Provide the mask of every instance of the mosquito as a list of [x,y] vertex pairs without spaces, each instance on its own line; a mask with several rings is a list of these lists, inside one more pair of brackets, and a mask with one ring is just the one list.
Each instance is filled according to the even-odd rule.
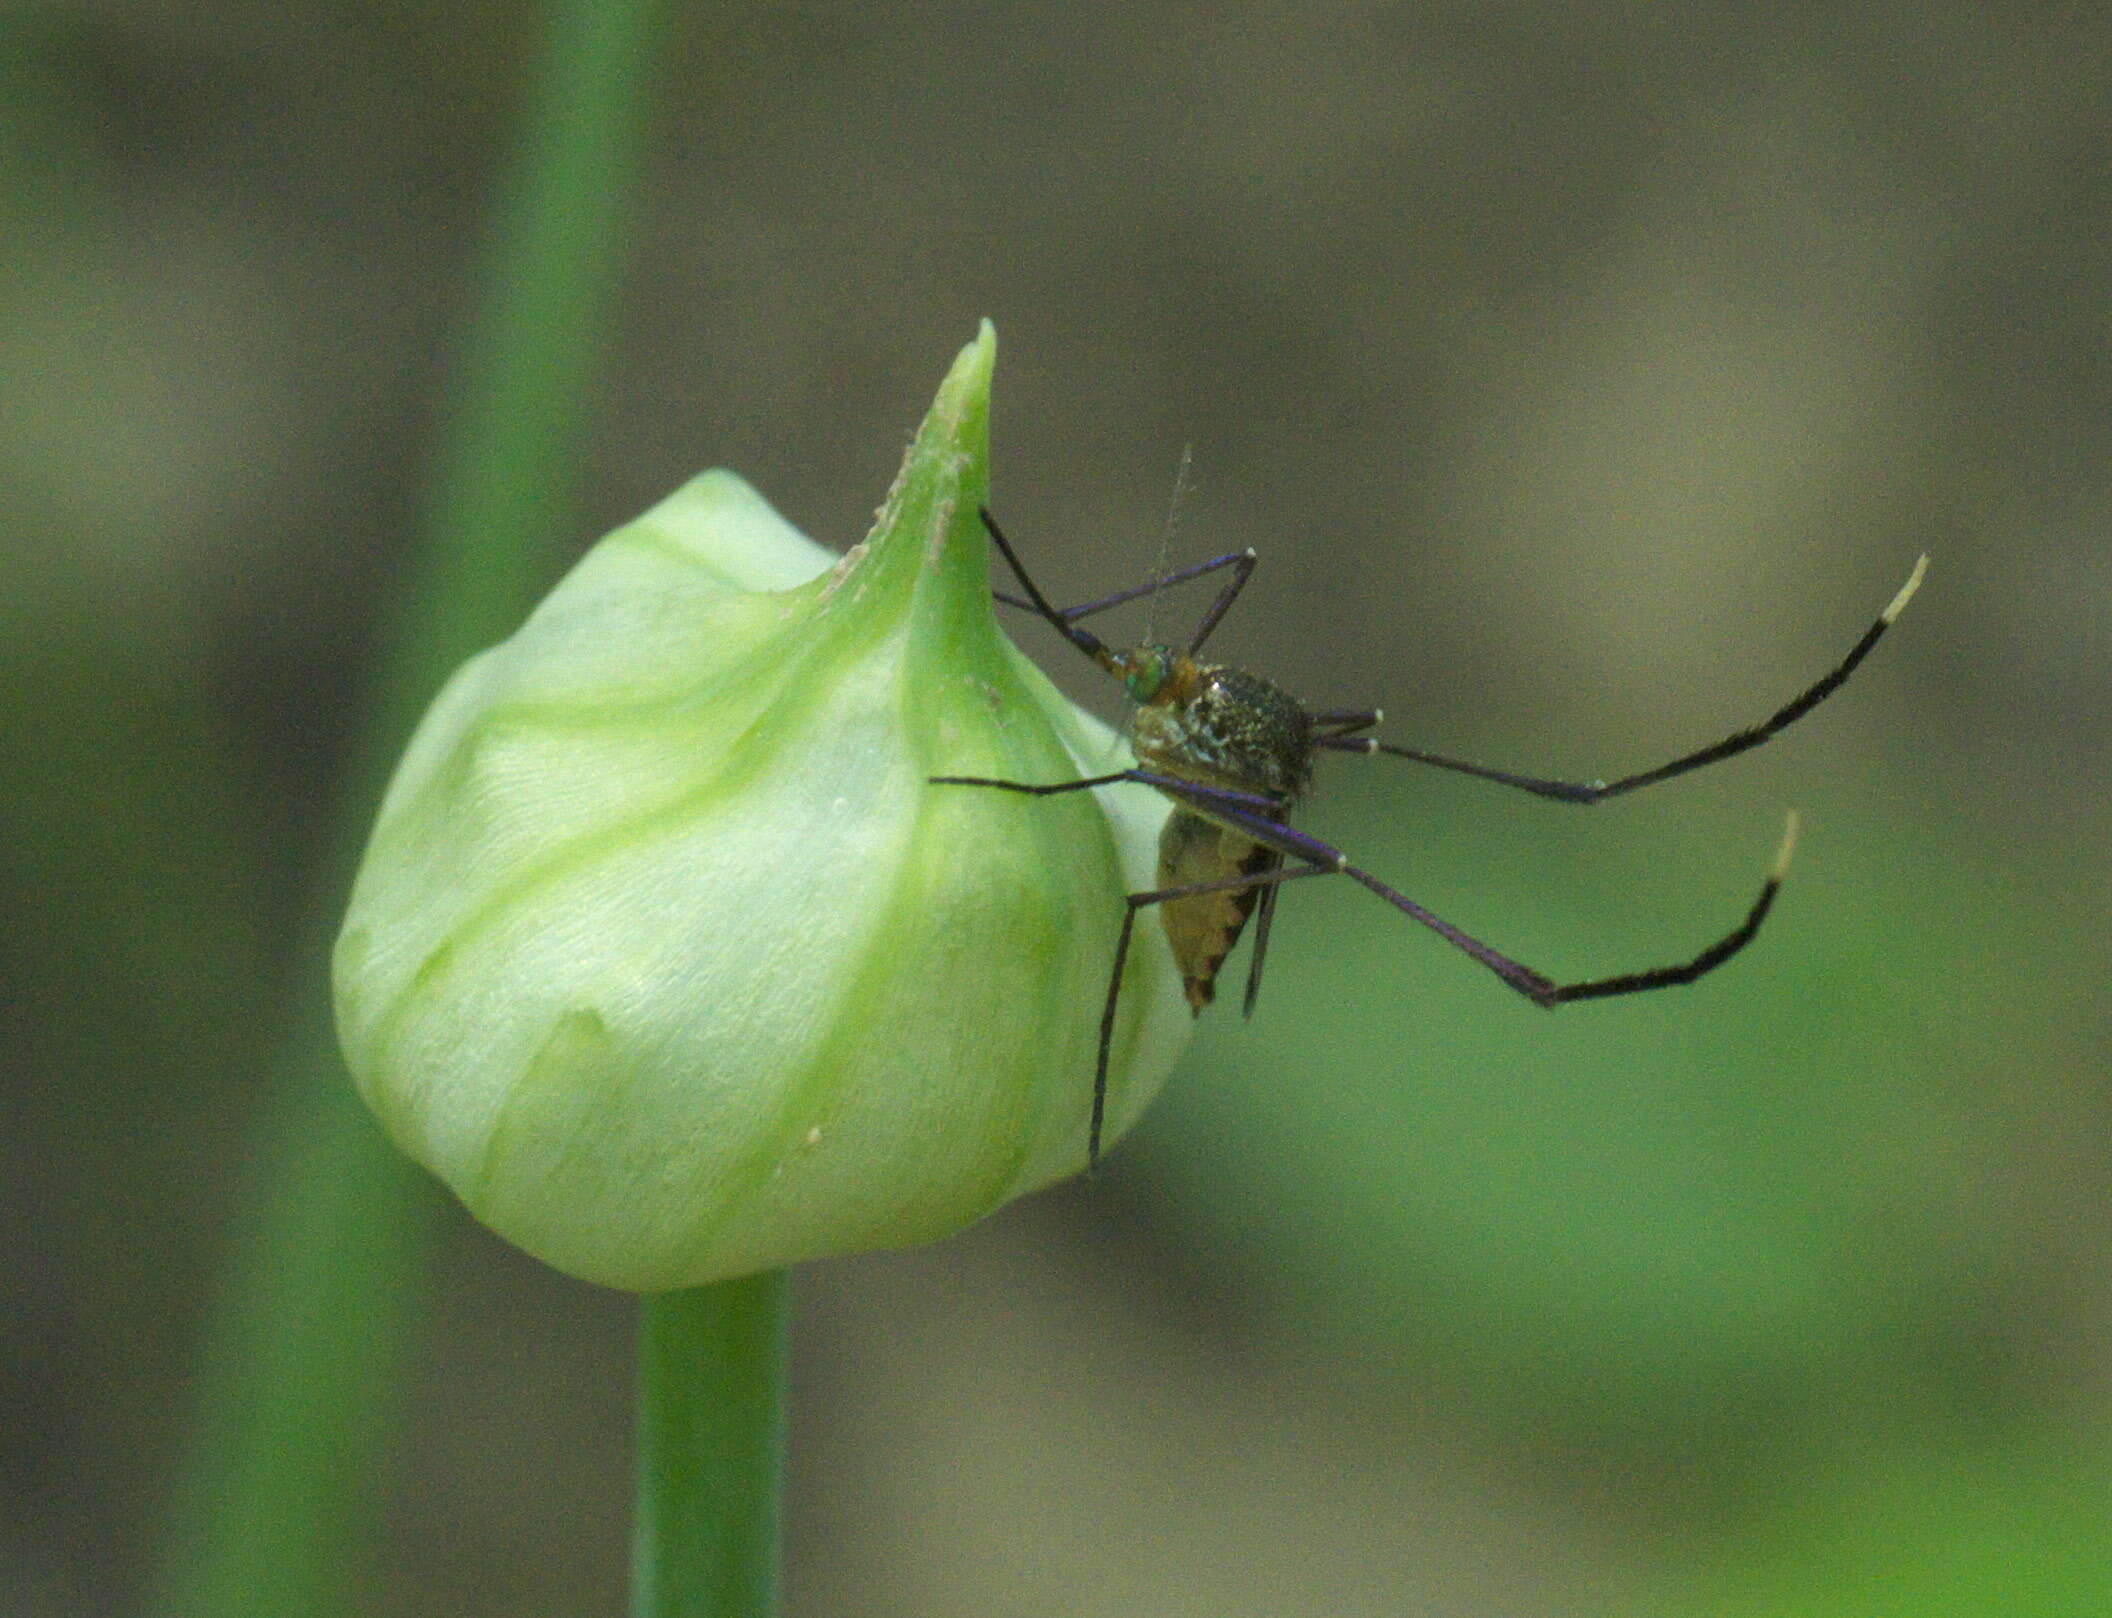
[[[1614,780],[1578,782],[1518,774],[1375,739],[1380,709],[1308,710],[1273,682],[1241,669],[1199,661],[1197,655],[1244,589],[1258,561],[1252,548],[1217,557],[1083,605],[1057,610],[1035,584],[987,507],[981,520],[1025,593],[1025,600],[996,590],[997,599],[1037,614],[1122,685],[1134,708],[1128,734],[1136,766],[1071,781],[1033,783],[965,776],[932,776],[931,781],[1045,797],[1129,782],[1155,788],[1174,804],[1161,834],[1155,888],[1127,895],[1100,1026],[1088,1139],[1088,1169],[1100,1159],[1112,1039],[1124,971],[1139,913],[1156,906],[1195,1016],[1212,1002],[1219,970],[1252,918],[1256,928],[1242,1007],[1250,1017],[1258,995],[1276,898],[1286,882],[1336,873],[1357,882],[1494,973],[1505,985],[1543,1008],[1687,984],[1720,967],[1753,940],[1773,905],[1794,848],[1798,821],[1793,811],[1757,898],[1735,928],[1686,962],[1562,984],[1476,939],[1354,864],[1343,852],[1289,825],[1289,814],[1308,791],[1321,752],[1391,755],[1565,803],[1588,805],[1648,787],[1756,748],[1809,712],[1845,682],[1907,605],[1922,581],[1929,559],[1923,554],[1896,595],[1837,666],[1765,720],[1663,765]],[[1078,622],[1114,606],[1226,570],[1230,574],[1184,646],[1146,644],[1115,652]]]

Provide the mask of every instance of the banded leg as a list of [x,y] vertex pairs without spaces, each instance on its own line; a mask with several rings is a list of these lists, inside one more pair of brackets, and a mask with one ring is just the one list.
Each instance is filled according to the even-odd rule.
[[1608,782],[1575,782],[1535,777],[1493,769],[1435,753],[1344,734],[1316,738],[1315,746],[1364,754],[1385,753],[1565,802],[1589,804],[1657,784],[1757,747],[1798,720],[1840,687],[1908,604],[1924,577],[1928,560],[1924,554],[1899,592],[1844,658],[1830,672],[1762,722],[1656,768]]
[[1798,821],[1794,811],[1788,816],[1784,835],[1758,895],[1741,924],[1690,959],[1678,963],[1602,978],[1561,984],[1482,943],[1352,863],[1340,851],[1289,826],[1220,797],[1213,788],[1190,788],[1179,795],[1256,840],[1285,854],[1352,878],[1486,967],[1512,989],[1548,1009],[1571,1001],[1611,997],[1689,983],[1722,965],[1750,943],[1773,906],[1797,842]]
[[1267,889],[1245,1000],[1249,1013],[1257,995],[1275,889],[1287,881],[1328,874],[1345,874],[1494,973],[1505,985],[1548,1010],[1574,1000],[1606,998],[1689,983],[1721,966],[1752,941],[1773,906],[1794,850],[1799,822],[1793,811],[1760,892],[1738,926],[1694,956],[1676,964],[1562,984],[1483,943],[1350,862],[1341,851],[1282,822],[1279,803],[1265,796],[1200,785],[1139,768],[1067,782],[1036,784],[990,778],[932,777],[932,783],[979,786],[1041,797],[1128,781],[1157,788],[1301,864],[1242,876],[1128,895],[1101,1025],[1089,1136],[1088,1168],[1097,1163],[1105,1111],[1108,1066],[1121,982],[1138,912],[1155,904],[1208,893],[1260,887]]

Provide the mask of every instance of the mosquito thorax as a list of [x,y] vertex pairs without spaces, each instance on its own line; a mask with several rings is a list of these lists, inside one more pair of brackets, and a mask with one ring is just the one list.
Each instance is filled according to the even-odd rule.
[[1236,668],[1204,664],[1163,647],[1142,647],[1119,660],[1126,687],[1139,704],[1131,725],[1131,741],[1141,765],[1169,775],[1281,798],[1287,804],[1301,796],[1310,781],[1313,749],[1310,720],[1302,706],[1273,682]]

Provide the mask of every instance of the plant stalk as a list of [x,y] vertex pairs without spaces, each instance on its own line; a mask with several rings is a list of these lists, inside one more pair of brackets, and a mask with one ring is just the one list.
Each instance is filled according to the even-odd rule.
[[642,1299],[636,1511],[634,1520],[632,1618],[770,1618],[778,1604],[785,1413],[789,1271],[781,1270]]

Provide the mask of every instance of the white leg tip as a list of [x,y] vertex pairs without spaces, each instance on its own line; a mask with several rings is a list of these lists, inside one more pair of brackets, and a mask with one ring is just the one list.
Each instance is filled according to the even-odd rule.
[[1787,814],[1784,833],[1769,871],[1768,881],[1779,884],[1785,877],[1795,851],[1800,831],[1799,815],[1792,809]]
[[1929,558],[1925,552],[1919,558],[1910,576],[1881,615],[1881,622],[1889,626],[1905,608],[1920,586],[1928,568]]

